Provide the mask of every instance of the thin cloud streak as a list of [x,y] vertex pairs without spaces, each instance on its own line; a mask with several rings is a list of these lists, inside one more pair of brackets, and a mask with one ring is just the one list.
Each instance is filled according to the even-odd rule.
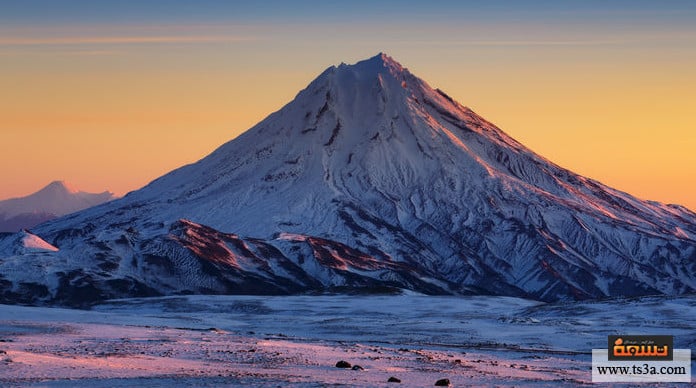
[[59,55],[64,56],[85,56],[89,57],[108,56],[113,56],[125,54],[125,51],[119,50],[62,50],[46,52],[47,51],[33,50],[29,50],[18,48],[18,46],[11,46],[15,49],[9,48],[5,50],[0,49],[0,57],[12,57],[35,56],[43,57]]
[[516,47],[535,46],[604,46],[623,45],[631,42],[627,40],[588,40],[584,41],[580,40],[495,40],[484,40],[436,41],[417,41],[397,41],[391,43],[431,45],[442,46],[474,46],[481,47],[512,46]]
[[528,41],[503,40],[499,41],[469,41],[451,42],[451,43],[460,45],[481,46],[594,46],[617,45],[624,44],[627,42],[616,40],[594,41],[584,41],[562,40],[530,40]]
[[205,43],[228,42],[244,42],[258,40],[253,37],[248,37],[217,35],[210,36],[126,36],[104,37],[70,37],[48,38],[0,38],[0,46],[53,46],[76,45],[85,45],[104,44],[109,45],[132,44],[164,44],[187,43]]

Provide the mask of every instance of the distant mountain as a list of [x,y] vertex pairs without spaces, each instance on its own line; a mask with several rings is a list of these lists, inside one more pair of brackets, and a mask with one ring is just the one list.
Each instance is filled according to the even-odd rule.
[[43,224],[33,233],[60,251],[42,250],[19,254],[15,236],[5,236],[4,258],[0,263],[0,302],[84,304],[106,298],[191,293],[278,294],[329,290],[403,288],[431,294],[490,294],[516,296],[548,301],[656,294],[678,294],[696,291],[696,214],[683,207],[644,201],[567,170],[538,155],[438,89],[434,89],[384,53],[355,64],[328,68],[289,104],[199,162],[179,168],[123,198]]
[[31,228],[43,222],[115,199],[113,193],[105,192],[96,194],[79,191],[70,187],[64,181],[54,181],[39,191],[25,197],[15,198],[0,201],[0,232],[16,232],[22,229]]

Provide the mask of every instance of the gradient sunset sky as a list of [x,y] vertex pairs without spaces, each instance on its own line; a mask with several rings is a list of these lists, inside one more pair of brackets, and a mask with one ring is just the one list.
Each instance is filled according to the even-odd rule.
[[198,160],[285,104],[330,64],[353,63],[384,51],[434,87],[439,87],[541,155],[569,169],[645,199],[685,205],[696,211],[696,1],[326,1],[269,1],[259,2],[150,0],[144,1],[0,1],[0,199],[28,194],[59,178],[85,191],[109,190],[122,195],[175,168]]

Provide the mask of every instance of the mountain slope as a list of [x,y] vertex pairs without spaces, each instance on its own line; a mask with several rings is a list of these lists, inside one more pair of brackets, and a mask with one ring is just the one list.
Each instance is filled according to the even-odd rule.
[[[342,287],[401,287],[429,293],[480,293],[523,296],[542,300],[577,299],[658,293],[675,294],[696,290],[696,214],[683,207],[644,201],[568,171],[533,153],[490,123],[410,73],[391,58],[382,54],[356,64],[328,68],[290,103],[201,161],[174,171],[119,200],[45,224],[35,232],[61,251],[34,256],[62,286],[49,290],[47,299],[65,303],[80,302],[70,293],[83,286],[93,291],[94,299],[140,294],[203,293],[286,293]],[[14,292],[20,279],[5,275],[8,292]],[[56,265],[51,256],[66,258],[68,265]]]
[[13,232],[32,227],[48,220],[94,206],[115,199],[114,195],[110,192],[96,193],[90,193],[79,191],[70,187],[64,181],[54,181],[37,192],[24,197],[8,199],[0,201],[0,232]]

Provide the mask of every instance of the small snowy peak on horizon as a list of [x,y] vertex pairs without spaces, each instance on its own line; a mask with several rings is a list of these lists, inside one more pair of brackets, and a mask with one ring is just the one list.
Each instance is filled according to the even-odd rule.
[[62,191],[71,193],[75,194],[81,192],[73,186],[67,182],[63,180],[55,180],[50,183],[39,191]]
[[92,193],[81,191],[63,180],[56,180],[34,193],[21,197],[0,200],[0,232],[16,232],[22,229],[27,229],[49,220],[110,201],[116,198],[114,194],[108,191],[97,193]]
[[54,180],[40,189],[32,193],[22,196],[6,198],[0,198],[0,204],[9,200],[20,199],[28,197],[34,195],[45,193],[50,193],[52,194],[57,193],[80,194],[80,193],[96,195],[100,195],[109,194],[115,198],[114,194],[107,190],[100,193],[91,193],[83,191],[77,188],[71,183],[67,181],[63,180]]

